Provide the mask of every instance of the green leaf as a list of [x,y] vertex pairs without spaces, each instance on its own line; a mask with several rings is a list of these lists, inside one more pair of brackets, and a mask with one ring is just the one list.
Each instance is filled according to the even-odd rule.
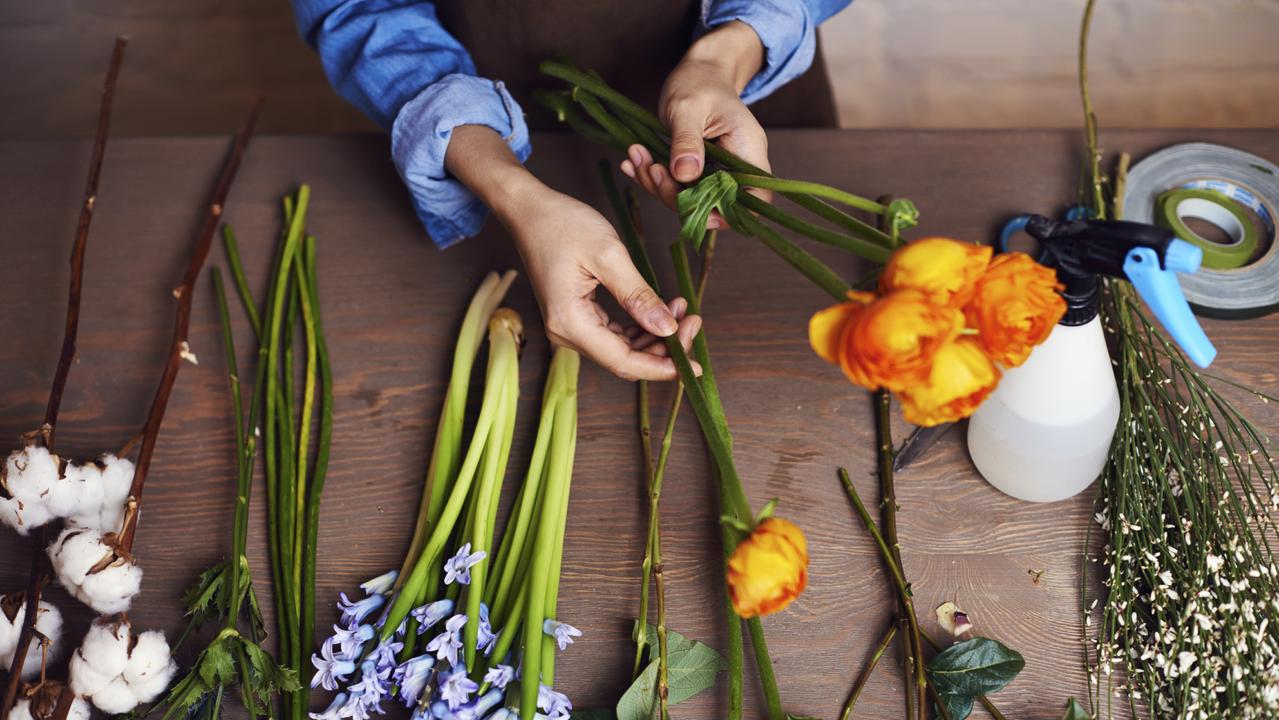
[[682,221],[680,236],[692,243],[695,249],[699,250],[707,230],[706,226],[712,211],[717,210],[729,220],[734,213],[738,185],[731,175],[724,171],[718,171],[705,177],[696,184],[680,192],[677,196],[677,209]]
[[754,519],[757,524],[772,517],[779,502],[778,498],[772,498],[757,512]]
[[189,588],[182,598],[193,626],[198,627],[215,616],[224,613],[226,609],[223,588],[226,582],[227,564],[223,562],[213,566],[202,573],[194,585]]
[[977,637],[951,646],[936,656],[928,663],[927,673],[941,695],[952,694],[970,697],[994,692],[1006,686],[1024,667],[1024,659],[1020,654],[991,639]]
[[948,714],[951,720],[965,720],[970,716],[974,702],[973,696],[950,693],[939,693],[940,698],[944,704]]
[[1061,720],[1092,720],[1092,716],[1073,698],[1068,700],[1065,714]]
[[[673,706],[715,685],[717,674],[727,669],[727,662],[719,653],[705,644],[692,640],[672,631],[667,631],[668,661],[668,703]],[[657,706],[658,656],[658,642],[655,628],[650,624],[646,628],[650,648],[651,661],[618,702],[616,712],[617,720],[650,720]]]

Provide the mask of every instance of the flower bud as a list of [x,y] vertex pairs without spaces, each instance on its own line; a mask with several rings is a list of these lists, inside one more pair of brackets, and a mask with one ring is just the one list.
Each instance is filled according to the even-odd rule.
[[791,522],[778,518],[768,518],[761,522],[750,535],[737,545],[728,562],[727,581],[734,610],[741,617],[748,618],[770,614],[784,609],[804,591],[807,581],[808,552],[806,540],[801,530]]

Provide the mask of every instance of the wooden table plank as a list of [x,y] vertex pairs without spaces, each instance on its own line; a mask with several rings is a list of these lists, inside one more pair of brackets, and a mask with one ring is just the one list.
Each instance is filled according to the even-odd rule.
[[[499,226],[443,254],[432,248],[413,216],[380,137],[259,137],[251,149],[228,206],[255,288],[264,288],[281,195],[301,180],[314,186],[310,229],[318,235],[324,312],[337,382],[333,462],[323,505],[318,593],[320,603],[395,564],[407,542],[456,332],[466,300],[485,271],[519,266],[516,254]],[[806,319],[827,300],[752,240],[723,237],[705,309],[707,328],[748,493],[757,506],[773,496],[808,535],[813,553],[810,589],[793,608],[766,623],[786,706],[796,714],[833,717],[891,612],[886,578],[834,477],[835,466],[847,465],[866,498],[876,498],[869,399],[806,348]],[[1091,512],[1092,492],[1052,506],[1025,504],[1003,496],[980,480],[967,461],[960,432],[951,432],[929,455],[898,478],[903,554],[922,614],[952,598],[971,613],[979,631],[1024,652],[1027,668],[996,700],[1011,718],[1055,718],[1067,697],[1085,694],[1077,598],[1083,534]],[[79,361],[72,373],[58,438],[65,454],[80,456],[117,447],[141,424],[160,369],[173,311],[171,296],[226,142],[222,139],[128,139],[110,144],[88,255]],[[1056,212],[1073,197],[1080,152],[1078,134],[1055,131],[989,132],[774,132],[771,150],[778,174],[815,179],[868,195],[888,192],[915,200],[923,212],[922,232],[986,239],[1009,214],[1025,211]],[[581,708],[608,703],[628,684],[630,619],[636,610],[644,515],[634,417],[634,388],[591,366],[583,366],[579,449],[565,560],[562,617],[587,632],[561,659],[560,685]],[[140,626],[178,630],[180,591],[227,550],[234,484],[228,398],[211,290],[205,282],[197,293],[190,341],[202,364],[183,368],[160,440],[136,546],[147,574],[133,617]],[[60,339],[69,249],[89,145],[81,141],[0,142],[0,329],[0,437],[14,438],[39,423]],[[723,648],[718,604],[719,556],[712,484],[692,414],[680,426],[664,498],[670,627]],[[1248,323],[1206,322],[1221,351],[1217,372],[1274,392],[1279,316]],[[521,367],[522,404],[513,467],[526,464],[549,350],[529,287],[521,280],[509,296],[529,330]],[[551,185],[604,207],[593,164],[600,152],[574,137],[542,135],[531,165]],[[1279,158],[1279,133],[1271,131],[1116,131],[1105,134],[1105,147],[1142,154],[1172,142],[1207,139]],[[859,718],[898,717],[902,693],[895,673],[880,671],[859,706]],[[0,535],[0,592],[22,586],[30,542]],[[650,201],[644,219],[656,257],[677,227],[671,214]],[[723,687],[678,707],[679,718],[721,718],[726,697]],[[261,592],[268,586],[260,491],[251,536],[253,565]],[[1261,428],[1279,430],[1277,410],[1240,397]],[[51,596],[72,615],[75,638],[89,615],[58,589]],[[816,252],[852,277],[857,263],[820,247]],[[752,680],[748,683],[749,717],[762,705]],[[251,343],[246,322],[236,328],[242,356]],[[1045,570],[1037,584],[1026,571]]]

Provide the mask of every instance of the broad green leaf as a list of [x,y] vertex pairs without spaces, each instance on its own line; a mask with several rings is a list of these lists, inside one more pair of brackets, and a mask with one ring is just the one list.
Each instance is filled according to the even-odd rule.
[[717,210],[728,219],[734,214],[738,184],[728,172],[718,171],[705,177],[696,184],[680,192],[677,196],[677,208],[682,221],[680,236],[693,244],[694,248],[699,250],[707,230],[706,226],[712,211]]
[[1092,716],[1073,698],[1068,701],[1065,713],[1062,720],[1092,720]]
[[951,720],[965,720],[970,716],[974,702],[973,696],[948,693],[943,694],[939,693],[940,698],[944,704],[948,714]]
[[[727,662],[718,652],[706,645],[692,640],[672,631],[667,631],[668,661],[668,704],[675,705],[713,686],[719,673],[727,669]],[[657,705],[658,649],[656,631],[652,625],[646,627],[649,644],[651,661],[619,701],[616,711],[617,720],[650,720]]]
[[927,671],[939,693],[972,697],[976,695],[992,693],[1006,686],[1024,667],[1024,659],[1020,654],[993,640],[980,637],[954,644],[928,662]]

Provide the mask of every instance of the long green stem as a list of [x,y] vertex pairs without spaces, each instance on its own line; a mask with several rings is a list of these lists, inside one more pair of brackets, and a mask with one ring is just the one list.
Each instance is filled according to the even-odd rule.
[[236,505],[234,513],[232,551],[229,562],[230,580],[225,590],[228,613],[226,620],[227,626],[233,628],[238,620],[242,565],[247,537],[248,508],[251,489],[251,476],[246,476],[244,462],[246,446],[243,403],[233,333],[231,327],[225,289],[220,271],[216,267],[211,270],[212,282],[223,338],[223,344],[232,400],[235,431],[237,470],[237,486]]
[[888,567],[900,602],[904,606],[914,659],[915,684],[918,690],[916,696],[918,704],[916,709],[921,719],[925,709],[923,697],[926,686],[922,647],[919,630],[910,589],[899,566],[895,562],[891,551],[869,513],[862,502],[846,470],[840,467],[839,477],[857,513],[874,539],[884,562]]
[[879,203],[823,184],[807,181],[784,179],[766,175],[761,175],[743,172],[732,172],[732,177],[742,186],[761,188],[788,194],[803,194],[827,199],[878,215],[886,212],[887,208]]
[[756,237],[820,288],[839,301],[845,301],[852,288],[847,282],[822,262],[801,248],[795,245],[771,228],[766,226],[749,213],[737,213],[737,218],[741,231]]
[[528,594],[523,628],[524,648],[520,703],[520,717],[534,717],[539,685],[542,680],[543,655],[541,651],[545,636],[543,625],[546,618],[547,590],[552,578],[552,567],[559,528],[557,510],[565,504],[571,482],[573,442],[576,435],[577,412],[576,379],[579,358],[571,351],[562,349],[556,353],[556,360],[562,359],[566,376],[572,378],[556,410],[550,456],[551,469],[548,477],[543,509],[552,513],[551,518],[543,517],[538,526],[528,583]]
[[870,677],[895,637],[897,633],[897,626],[895,621],[888,626],[885,633],[876,647],[870,659],[858,677],[840,715],[840,720],[849,720],[853,710]]
[[742,190],[737,197],[740,205],[786,228],[818,241],[853,253],[878,264],[885,264],[891,253],[886,247],[854,236],[845,234],[810,222],[786,212],[775,205]]

